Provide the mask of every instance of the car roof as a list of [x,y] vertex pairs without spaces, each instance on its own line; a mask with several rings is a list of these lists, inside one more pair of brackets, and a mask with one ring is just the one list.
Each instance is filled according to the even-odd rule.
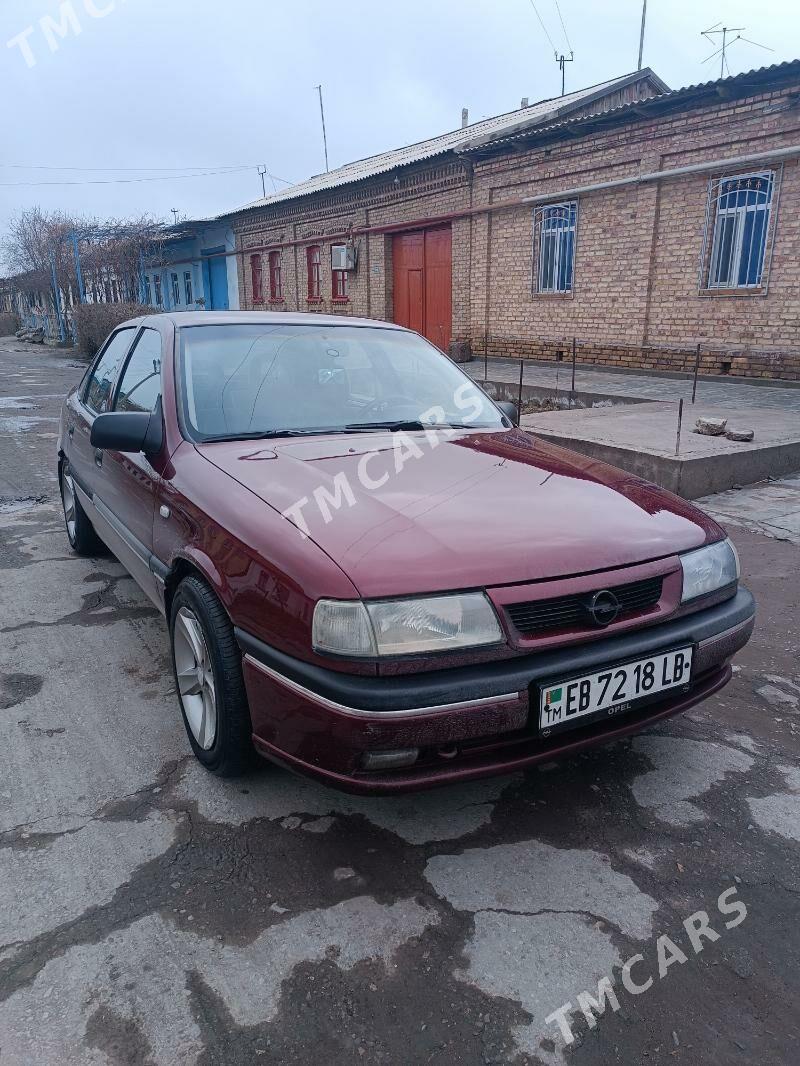
[[[159,312],[147,317],[171,321],[176,328],[203,325],[248,324],[321,325],[328,327],[354,326],[378,328],[406,331],[404,326],[379,320],[340,315],[327,315],[319,313],[306,313],[287,311],[270,312],[258,311],[226,311],[200,310],[198,311],[171,311]],[[130,321],[137,324],[148,319],[141,317]]]

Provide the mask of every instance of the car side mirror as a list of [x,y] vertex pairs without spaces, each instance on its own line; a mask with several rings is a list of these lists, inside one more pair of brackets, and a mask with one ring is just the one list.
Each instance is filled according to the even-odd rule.
[[519,413],[517,407],[513,402],[507,401],[497,401],[496,404],[502,413],[516,426],[519,424]]
[[98,415],[92,424],[90,436],[90,444],[96,448],[131,453],[142,452],[146,455],[155,455],[160,451],[163,441],[163,427],[161,402],[160,397],[152,413],[142,412],[111,412]]

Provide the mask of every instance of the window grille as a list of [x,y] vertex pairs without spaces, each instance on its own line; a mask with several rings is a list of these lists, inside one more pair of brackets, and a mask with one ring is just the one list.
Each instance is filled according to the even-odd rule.
[[772,170],[755,173],[713,178],[709,184],[706,225],[701,262],[700,287],[709,291],[760,289],[765,285],[768,268],[768,254],[772,238],[773,204],[776,197],[776,174]]
[[537,293],[571,293],[573,289],[575,248],[577,221],[577,201],[539,206],[534,211],[534,261],[536,265],[534,288]]

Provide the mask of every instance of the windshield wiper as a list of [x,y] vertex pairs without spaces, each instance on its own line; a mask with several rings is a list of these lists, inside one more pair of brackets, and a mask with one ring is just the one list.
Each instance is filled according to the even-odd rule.
[[213,436],[204,438],[200,443],[234,442],[238,441],[268,439],[290,437],[297,437],[332,433],[338,431],[332,428],[323,429],[282,429],[251,431],[226,435]]
[[343,427],[343,432],[368,432],[382,429],[390,432],[424,430],[442,428],[463,428],[450,423],[439,422],[435,423],[424,423],[419,420],[408,419],[404,420],[392,420],[350,424]]
[[445,422],[436,422],[424,423],[420,420],[408,419],[409,420],[380,421],[365,423],[348,424],[339,432],[369,432],[379,429],[390,431],[406,431],[446,429],[452,429],[468,431],[474,429],[495,428],[499,429],[504,427],[485,423],[466,424]]

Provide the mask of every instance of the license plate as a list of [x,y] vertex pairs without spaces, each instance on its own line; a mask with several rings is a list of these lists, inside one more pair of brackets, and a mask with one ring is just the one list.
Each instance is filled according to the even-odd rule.
[[688,685],[691,674],[692,650],[690,646],[607,668],[597,672],[540,687],[539,728],[544,735],[573,727],[583,719],[596,715],[611,715],[628,711],[636,705],[665,690]]

